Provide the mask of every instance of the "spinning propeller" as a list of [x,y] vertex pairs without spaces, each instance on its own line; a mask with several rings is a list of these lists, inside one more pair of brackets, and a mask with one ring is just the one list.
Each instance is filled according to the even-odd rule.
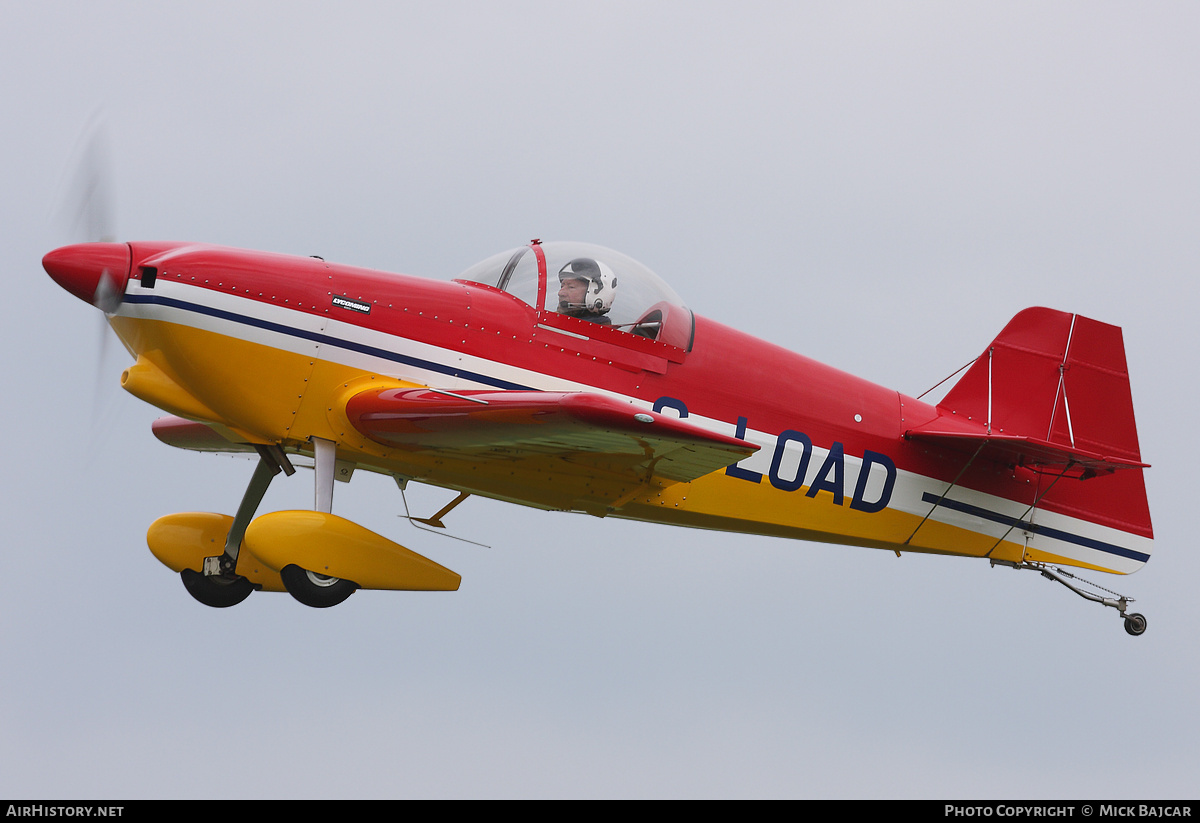
[[43,257],[43,268],[61,287],[104,312],[99,322],[96,362],[97,381],[93,406],[100,407],[101,378],[109,345],[107,318],[116,313],[122,302],[131,264],[129,246],[115,242],[112,162],[107,134],[102,117],[97,113],[92,116],[79,139],[68,177],[59,198],[59,207],[56,222],[63,235],[75,243],[54,250]]
[[102,120],[96,114],[88,124],[81,139],[74,168],[62,197],[61,220],[72,240],[86,240],[54,250],[43,258],[43,267],[59,285],[109,315],[113,314],[121,304],[130,268],[130,255],[127,245],[115,242],[111,153]]

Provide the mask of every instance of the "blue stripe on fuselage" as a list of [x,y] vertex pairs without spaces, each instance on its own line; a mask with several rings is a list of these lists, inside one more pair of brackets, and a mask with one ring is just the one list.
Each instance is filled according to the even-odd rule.
[[160,305],[213,317],[348,350],[431,371],[465,379],[506,390],[530,390],[530,387],[498,379],[490,376],[457,369],[445,365],[342,339],[316,332],[312,332],[204,305],[157,295],[127,294],[123,301],[127,303]]
[[941,506],[1007,526],[1017,527],[1050,538],[1070,543],[1103,552],[1136,560],[1143,563],[1147,562],[1150,556],[1142,552],[1074,534],[1050,527],[1033,523],[969,504],[945,498],[927,492],[922,495],[922,501]]

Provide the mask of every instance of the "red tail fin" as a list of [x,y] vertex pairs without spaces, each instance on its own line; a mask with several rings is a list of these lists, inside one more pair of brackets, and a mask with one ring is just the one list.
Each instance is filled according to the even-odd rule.
[[1035,470],[1082,479],[1057,483],[1041,502],[1046,507],[1146,537],[1153,537],[1122,335],[1118,327],[1073,314],[1042,308],[1029,308],[1017,314],[938,405],[939,418],[913,434],[947,440],[987,441],[988,449]]
[[1088,318],[1044,308],[1031,308],[1017,314],[939,405],[939,412],[967,415],[988,425],[991,431],[1034,437],[1067,449],[1079,449],[1137,463],[1141,462],[1121,329]]

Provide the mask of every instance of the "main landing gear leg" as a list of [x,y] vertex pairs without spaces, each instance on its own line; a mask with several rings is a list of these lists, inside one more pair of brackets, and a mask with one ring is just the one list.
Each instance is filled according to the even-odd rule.
[[[313,608],[325,608],[339,604],[349,597],[359,586],[351,581],[320,574],[291,563],[280,571],[280,577],[286,589],[298,601]],[[314,471],[315,479],[314,510],[331,514],[336,458],[336,445],[333,441],[312,437],[315,461]]]
[[1067,579],[1075,580],[1109,594],[1117,594],[1094,584],[1083,580],[1075,575],[1058,568],[1040,563],[1025,562],[1020,564],[993,560],[992,565],[1007,565],[1013,568],[1037,571],[1045,578],[1061,584],[1085,599],[1117,609],[1124,621],[1125,632],[1133,636],[1139,636],[1144,633],[1147,627],[1146,618],[1139,613],[1127,613],[1128,604],[1135,601],[1131,598],[1121,595],[1109,597],[1085,591]]
[[236,605],[246,599],[254,589],[253,585],[235,572],[239,549],[247,527],[253,518],[273,478],[282,471],[289,476],[296,472],[279,446],[255,446],[260,458],[227,535],[223,555],[205,558],[202,574],[187,568],[181,571],[181,579],[188,592],[198,601],[208,606],[220,608]]

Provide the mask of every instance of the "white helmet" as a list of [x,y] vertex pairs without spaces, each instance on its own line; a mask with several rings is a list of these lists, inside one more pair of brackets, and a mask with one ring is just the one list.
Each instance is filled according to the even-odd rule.
[[575,258],[562,267],[558,274],[560,283],[568,279],[579,279],[587,281],[588,285],[584,303],[560,304],[560,311],[571,314],[584,315],[605,315],[610,309],[614,300],[617,282],[615,274],[607,264],[590,258]]

